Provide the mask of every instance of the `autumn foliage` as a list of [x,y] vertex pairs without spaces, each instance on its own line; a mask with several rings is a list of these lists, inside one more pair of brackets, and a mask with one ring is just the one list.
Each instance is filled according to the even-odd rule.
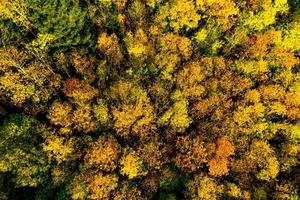
[[87,199],[104,200],[150,200],[279,199],[300,199],[300,2],[296,0],[74,0],[0,0],[0,199],[83,200]]

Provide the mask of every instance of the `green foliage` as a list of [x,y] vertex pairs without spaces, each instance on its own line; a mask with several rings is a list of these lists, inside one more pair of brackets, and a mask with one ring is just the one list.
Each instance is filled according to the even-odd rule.
[[288,0],[288,2],[290,9],[291,12],[299,11],[300,7],[299,0]]
[[0,17],[0,45],[6,45],[20,41],[23,35],[22,30],[22,28],[16,25],[13,21],[4,19]]
[[171,169],[168,169],[170,174],[172,175],[165,180],[161,181],[160,185],[160,189],[158,193],[158,199],[161,200],[174,200],[179,199],[181,198],[177,195],[182,195],[184,194],[180,194],[181,190],[189,179],[190,178],[189,175],[184,173],[180,171],[174,167],[171,167]]
[[85,45],[91,47],[94,45],[93,38],[94,38],[93,29],[93,25],[87,11],[87,8],[81,6],[81,5],[78,1],[58,0],[27,0],[28,7],[30,10],[29,18],[32,23],[34,28],[38,31],[38,35],[36,43],[40,44],[42,48],[47,48],[44,39],[46,38],[43,36],[47,36],[48,46],[51,47],[60,47],[81,45]]
[[0,146],[0,155],[1,159],[0,166],[0,172],[8,172],[14,175],[13,179],[17,187],[26,186],[31,186],[35,187],[43,183],[47,180],[47,172],[49,167],[45,153],[39,148],[39,144],[41,140],[41,135],[42,128],[35,119],[21,114],[17,114],[13,115],[10,115],[3,123],[0,129],[0,137],[1,141]]

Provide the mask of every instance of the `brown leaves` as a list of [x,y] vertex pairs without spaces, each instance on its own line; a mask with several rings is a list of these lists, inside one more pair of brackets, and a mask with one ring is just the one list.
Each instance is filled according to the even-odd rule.
[[81,104],[91,100],[97,96],[98,95],[98,91],[87,82],[86,81],[75,78],[69,78],[64,84],[64,92],[66,96],[71,98],[75,103]]
[[200,165],[207,162],[206,157],[207,157],[207,153],[205,148],[201,139],[201,137],[192,138],[191,136],[181,136],[183,137],[179,137],[176,143],[176,146],[178,150],[178,152],[175,158],[175,162],[177,167],[184,171],[191,172],[193,172],[197,170],[202,166]]

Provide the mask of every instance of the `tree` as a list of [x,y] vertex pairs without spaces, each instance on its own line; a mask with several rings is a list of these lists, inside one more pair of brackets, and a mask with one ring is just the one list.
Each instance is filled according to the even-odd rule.
[[238,172],[243,172],[248,173],[253,172],[255,175],[257,179],[262,180],[268,181],[276,178],[279,172],[279,163],[275,153],[273,149],[267,142],[260,140],[256,140],[252,142],[254,143],[250,146],[250,150],[247,154],[246,153],[242,159],[238,160],[235,166],[235,170]]
[[171,149],[168,147],[164,146],[164,145],[162,142],[158,141],[151,141],[139,146],[139,150],[138,148],[141,158],[142,156],[143,161],[147,167],[148,170],[154,171],[158,171],[160,170],[168,164],[170,159],[170,154],[169,156]]
[[160,71],[161,77],[162,79],[166,79],[167,80],[172,81],[172,74],[173,74],[175,70],[177,65],[183,60],[187,60],[191,55],[192,50],[192,46],[191,42],[189,38],[180,36],[173,33],[168,33],[164,34],[160,37],[159,38],[157,42],[158,52],[155,56],[155,61],[154,61]]
[[46,46],[53,47],[60,47],[82,45],[86,45],[92,47],[94,44],[93,40],[94,36],[92,31],[93,29],[93,25],[88,15],[87,9],[81,6],[77,0],[73,1],[59,0],[50,1],[50,0],[45,1],[41,0],[26,0],[27,7],[30,11],[28,17],[33,27],[37,30],[39,34],[50,34],[52,38]]
[[176,132],[184,132],[186,128],[190,125],[192,121],[188,114],[188,110],[187,105],[188,107],[188,101],[183,97],[182,93],[178,90],[172,94],[173,105],[158,119],[157,123],[161,126],[165,126],[170,128]]
[[93,107],[93,112],[95,117],[97,121],[100,125],[107,126],[111,118],[109,110],[107,105],[103,99],[98,99],[96,104]]
[[286,13],[288,10],[288,6],[287,1],[277,0],[273,2],[269,1],[266,1],[266,3],[263,3],[262,6],[258,6],[256,7],[257,11],[260,7],[260,12],[257,12],[249,11],[243,21],[244,25],[245,26],[249,27],[251,29],[260,31],[266,28],[270,25],[275,23],[276,21],[276,14],[279,13]]
[[26,116],[22,114],[14,114],[7,117],[0,129],[0,159],[1,157],[0,166],[0,171],[9,173],[13,175],[13,181],[16,187],[21,187],[25,186],[36,187],[47,182],[48,181],[49,171],[50,166],[48,162],[46,153],[41,149],[40,145],[42,140],[41,135],[43,131],[43,127],[38,121],[33,118]]
[[118,176],[113,174],[109,175],[104,175],[101,173],[97,174],[99,175],[95,175],[95,176],[90,184],[91,195],[90,198],[93,199],[109,199],[111,192],[115,190],[118,186]]
[[112,114],[115,121],[114,126],[118,134],[125,138],[127,138],[132,134],[138,137],[143,140],[148,138],[154,135],[156,127],[154,121],[155,123],[155,116],[154,111],[147,94],[141,87],[136,84],[136,83],[124,80],[120,80],[113,85],[110,89],[109,97],[117,103],[112,108]]
[[202,165],[203,167],[203,164],[207,163],[207,151],[203,144],[205,143],[201,139],[201,137],[197,137],[193,138],[190,136],[181,136],[183,137],[178,137],[178,139],[176,143],[176,147],[178,148],[179,154],[178,152],[175,158],[175,160],[176,166],[183,171],[192,172],[196,171],[201,168]]
[[220,27],[221,27],[225,30],[228,30],[232,25],[234,21],[233,16],[238,14],[240,12],[239,11],[238,7],[234,1],[228,1],[202,0],[196,0],[197,11],[198,10],[202,11],[206,17],[206,18],[210,19],[210,17],[216,17],[216,20]]
[[90,83],[94,81],[96,77],[95,74],[96,59],[95,57],[90,55],[83,49],[74,49],[76,50],[72,51],[71,58],[71,62],[75,69],[77,73],[81,75],[85,81],[89,82]]
[[195,199],[215,199],[213,200],[220,198],[223,192],[224,186],[217,183],[214,179],[202,174],[196,174],[194,178],[187,183],[187,191],[188,189],[189,193],[187,193],[187,196],[194,200]]
[[13,105],[20,106],[29,101],[33,103],[38,105],[45,104],[57,90],[60,87],[61,79],[60,75],[56,74],[51,70],[50,66],[37,60],[31,61],[32,57],[28,52],[23,50],[21,51],[14,47],[10,46],[6,48],[2,48],[0,52],[2,58],[1,66],[0,85],[0,89]]
[[99,125],[94,118],[92,111],[92,107],[88,104],[80,106],[75,110],[74,110],[72,118],[74,129],[81,132],[87,133],[95,131],[99,126]]
[[129,199],[136,200],[141,200],[146,199],[142,196],[142,192],[135,186],[131,186],[130,183],[126,182],[123,185],[122,183],[122,187],[118,189],[116,193],[113,198],[113,200],[125,200]]
[[138,63],[142,62],[152,55],[154,50],[152,45],[150,41],[149,43],[150,38],[147,35],[145,31],[141,28],[138,28],[135,33],[128,32],[124,40],[125,44],[126,44],[127,50],[129,54],[132,58],[132,60],[137,62]]
[[48,111],[48,115],[47,116],[51,123],[57,126],[59,126],[61,127],[60,132],[63,134],[70,134],[72,130],[71,128],[72,126],[72,109],[71,105],[65,102],[66,103],[58,102],[60,101],[55,101],[51,106]]
[[195,62],[191,62],[186,64],[183,69],[179,71],[177,76],[176,78],[176,82],[178,86],[182,92],[185,97],[189,99],[198,99],[203,94],[205,90],[201,83],[205,77],[203,70],[200,65],[196,60]]
[[51,135],[45,139],[45,141],[42,145],[44,151],[47,152],[49,160],[50,159],[51,160],[52,159],[54,160],[59,164],[63,163],[61,162],[72,160],[70,157],[74,154],[75,149],[74,138],[68,139],[54,135]]
[[124,152],[123,156],[122,156],[120,161],[121,169],[121,174],[126,176],[129,178],[127,179],[132,179],[143,176],[147,174],[147,172],[144,168],[143,162],[142,160],[136,151],[127,149],[127,152]]
[[108,35],[108,34],[104,32],[105,33],[100,34],[98,38],[97,47],[101,53],[103,53],[109,61],[113,64],[118,64],[122,61],[123,57],[123,55],[121,49],[121,48],[118,42],[119,42],[118,38],[116,34]]
[[19,0],[15,1],[9,0],[2,0],[0,4],[0,16],[6,19],[10,19],[11,20],[16,24],[20,26],[23,26],[27,31],[30,30],[31,26],[31,23],[29,19],[28,18],[29,11],[27,6],[26,5],[26,1],[24,0]]
[[89,166],[98,168],[104,171],[112,171],[116,169],[117,165],[117,161],[120,155],[120,146],[116,139],[112,137],[104,138],[106,137],[100,137],[88,150],[87,154],[85,156],[85,163]]
[[88,102],[90,101],[98,95],[98,91],[86,81],[75,78],[69,78],[64,84],[64,92],[66,96],[70,98],[73,102],[79,105],[83,105]]
[[215,152],[213,156],[208,162],[209,170],[209,174],[213,176],[218,176],[227,175],[229,171],[228,167],[229,159],[228,161],[229,156],[233,155],[235,150],[234,147],[226,138],[222,137],[223,138],[219,138],[216,142],[216,147]]
[[198,26],[198,22],[200,19],[200,15],[198,14],[193,1],[189,0],[185,0],[181,1],[177,0],[173,0],[175,1],[168,2],[162,6],[160,8],[157,16],[156,17],[155,21],[160,24],[163,28],[167,29],[168,27],[172,28],[175,32],[179,32],[181,28],[182,29],[190,29],[195,28]]

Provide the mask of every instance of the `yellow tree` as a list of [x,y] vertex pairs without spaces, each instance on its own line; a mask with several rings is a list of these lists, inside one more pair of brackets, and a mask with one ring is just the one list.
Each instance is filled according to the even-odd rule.
[[157,122],[159,126],[163,126],[168,127],[172,130],[176,132],[184,132],[187,127],[192,123],[192,119],[189,117],[188,110],[188,101],[187,101],[179,90],[177,90],[172,94],[171,98],[173,102],[173,105],[159,118]]
[[118,181],[119,177],[117,175],[113,174],[109,174],[105,175],[101,173],[97,173],[99,174],[95,175],[89,185],[91,194],[90,197],[92,199],[102,199],[106,200],[110,199],[110,197],[112,193],[118,186]]
[[183,69],[178,72],[176,79],[176,83],[186,98],[194,100],[195,99],[199,99],[203,93],[204,93],[205,89],[201,83],[205,77],[205,73],[200,65],[201,64],[196,61],[192,61],[184,65]]
[[71,78],[67,80],[66,80],[64,84],[64,94],[71,99],[74,103],[79,104],[79,105],[84,104],[89,101],[96,97],[98,95],[98,91],[86,81],[75,78]]
[[26,1],[22,0],[2,0],[0,3],[0,16],[6,18],[6,19],[10,19],[15,23],[18,25],[23,26],[24,26],[26,30],[29,30],[31,27],[31,23],[28,18],[28,16],[27,16],[29,11],[26,4]]
[[136,63],[137,64],[141,63],[146,60],[149,56],[153,55],[154,52],[153,45],[151,42],[151,38],[147,36],[146,31],[145,32],[142,28],[138,28],[134,33],[130,32],[127,33],[125,38],[124,39],[125,45],[126,43],[127,50],[134,64]]
[[193,138],[190,136],[182,136],[177,138],[176,145],[178,152],[175,158],[175,163],[177,167],[183,171],[189,172],[193,172],[196,171],[201,168],[202,165],[207,162],[207,151],[205,147],[204,146],[204,141],[201,140],[201,137],[197,137]]
[[269,181],[276,178],[279,172],[280,168],[278,160],[273,148],[272,148],[268,142],[261,140],[254,140],[250,147],[250,149],[239,161],[238,159],[234,166],[234,171],[238,172],[239,173],[254,173],[257,179],[262,180]]
[[66,102],[64,103],[58,101],[54,101],[48,111],[48,115],[47,116],[51,123],[57,126],[61,127],[60,130],[61,134],[70,134],[72,130],[72,106]]
[[220,198],[223,193],[224,187],[223,185],[217,183],[217,181],[204,174],[196,174],[194,178],[190,180],[187,184],[187,191],[186,196],[194,200],[200,199],[207,200],[216,200]]
[[74,138],[66,139],[64,137],[53,135],[51,135],[45,139],[45,142],[41,145],[43,146],[43,150],[48,153],[48,157],[51,161],[51,159],[55,160],[58,164],[60,164],[65,161],[72,160],[71,157],[73,154],[75,150],[75,145]]
[[127,148],[120,160],[121,169],[120,173],[123,175],[128,177],[128,179],[133,179],[139,177],[144,176],[148,173],[145,168],[143,162],[142,158],[140,156],[136,151],[128,149]]
[[75,69],[78,74],[82,75],[84,80],[88,81],[89,83],[94,81],[96,77],[94,72],[96,64],[96,60],[94,56],[90,55],[87,54],[84,50],[80,49],[72,51],[71,58],[71,62]]
[[22,106],[26,102],[31,101],[32,103],[31,109],[34,106],[40,110],[44,108],[39,109],[38,107],[44,105],[50,98],[60,87],[61,83],[61,79],[60,75],[54,73],[49,65],[40,61],[35,59],[31,60],[28,59],[33,58],[29,52],[23,50],[21,51],[14,47],[11,46],[0,49],[0,57],[2,57],[0,64],[1,67],[0,70],[2,73],[0,77],[0,89],[3,94],[7,97],[12,104],[18,106]]
[[194,0],[174,0],[169,2],[168,2],[159,8],[159,11],[156,17],[155,21],[159,24],[164,28],[170,27],[175,30],[173,31],[175,32],[179,32],[181,28],[182,29],[184,28],[188,29],[195,28],[198,26],[198,21],[200,20],[200,16],[197,12],[197,10],[193,1]]
[[127,199],[134,200],[140,200],[147,199],[143,197],[142,194],[141,190],[138,187],[134,186],[130,186],[128,182],[124,182],[121,187],[116,191],[113,197],[113,200],[129,200]]
[[156,141],[151,141],[141,145],[140,145],[138,150],[146,166],[149,171],[158,171],[160,170],[169,163],[170,159],[170,156],[169,156],[171,149],[163,144],[162,142]]
[[228,30],[234,23],[234,18],[233,16],[238,14],[239,12],[238,6],[234,3],[236,2],[231,0],[230,1],[220,0],[221,1],[215,0],[196,0],[196,6],[197,10],[204,12],[204,16],[209,19],[213,17],[217,18],[218,25],[224,30]]
[[101,136],[88,150],[85,156],[85,163],[89,166],[98,168],[104,171],[112,171],[116,169],[117,165],[117,161],[119,157],[120,153],[120,146],[118,142],[112,137],[103,137]]
[[142,88],[135,83],[129,81],[121,80],[117,82],[110,88],[109,95],[111,99],[117,103],[112,108],[112,114],[115,121],[114,126],[118,134],[126,138],[132,134],[137,136],[142,139],[146,139],[146,138],[155,134],[156,127],[155,124],[155,119],[154,110],[151,104],[147,94]]
[[187,60],[191,55],[193,49],[192,48],[192,44],[189,38],[180,36],[176,34],[172,33],[166,33],[159,37],[157,43],[157,48],[158,52],[155,56],[155,61],[154,61],[160,71],[162,78],[167,80],[172,81],[172,76],[176,69],[178,64],[181,62],[179,61]]
[[119,40],[116,34],[108,35],[108,34],[104,32],[105,33],[100,34],[98,40],[97,47],[101,53],[103,53],[109,61],[113,64],[118,64],[122,61],[123,57],[123,56],[120,45],[119,44]]

